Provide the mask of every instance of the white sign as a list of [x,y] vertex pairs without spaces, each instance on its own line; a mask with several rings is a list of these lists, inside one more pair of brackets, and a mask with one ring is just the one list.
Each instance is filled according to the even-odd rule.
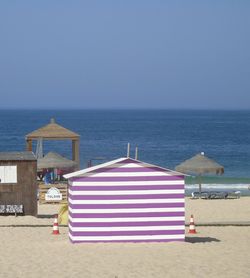
[[17,166],[0,166],[0,183],[17,183]]
[[52,187],[47,191],[47,193],[45,195],[45,200],[48,201],[58,201],[62,200],[62,195],[59,190],[58,188]]

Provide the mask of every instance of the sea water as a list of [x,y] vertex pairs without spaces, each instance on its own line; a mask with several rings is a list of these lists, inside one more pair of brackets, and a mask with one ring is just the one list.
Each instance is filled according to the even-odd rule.
[[[213,176],[203,177],[203,189],[224,190],[241,190],[245,194],[250,193],[248,189],[250,182],[250,111],[174,110],[0,110],[0,151],[25,151],[25,135],[49,123],[51,118],[55,118],[57,123],[81,135],[80,148],[80,154],[81,168],[85,168],[90,160],[93,165],[121,157],[127,155],[127,142],[131,143],[131,151],[130,156],[134,158],[135,147],[138,146],[140,160],[167,168],[174,169],[178,164],[200,152],[220,163],[225,169],[225,173],[222,177]],[[43,141],[44,154],[50,151],[56,152],[71,159],[71,141]],[[186,177],[186,192],[197,190],[197,180],[192,177]],[[36,149],[36,141],[33,145],[34,153]]]

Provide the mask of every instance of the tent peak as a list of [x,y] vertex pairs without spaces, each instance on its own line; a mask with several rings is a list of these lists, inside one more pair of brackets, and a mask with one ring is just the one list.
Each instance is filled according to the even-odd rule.
[[137,159],[132,158],[128,157],[123,157],[107,162],[81,170],[64,175],[64,178],[68,179],[76,177],[84,176],[86,174],[99,169],[101,168],[110,167],[117,167],[122,166],[118,164],[135,163],[139,166],[137,167],[156,167],[161,171],[165,171],[170,172],[174,175],[177,175],[188,176],[187,174],[179,172],[180,171],[175,171],[155,165],[143,162]]
[[46,125],[26,135],[26,140],[42,138],[47,140],[50,139],[65,139],[65,140],[69,139],[76,140],[80,138],[80,135],[56,123],[55,118],[51,118],[49,123]]

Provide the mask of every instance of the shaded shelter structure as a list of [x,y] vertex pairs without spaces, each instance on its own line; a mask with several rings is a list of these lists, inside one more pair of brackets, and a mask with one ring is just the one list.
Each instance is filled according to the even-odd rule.
[[68,195],[69,207],[69,238],[73,243],[84,242],[128,242],[161,241],[165,242],[172,241],[185,241],[185,223],[184,174],[178,173],[174,171],[126,157],[115,160],[65,175],[63,176],[68,180],[69,188]]
[[57,153],[53,152],[50,152],[47,154],[42,158],[38,159],[37,164],[38,171],[39,170],[45,169],[47,168],[66,169],[75,167],[77,164],[76,162],[68,159],[64,157]]
[[213,173],[218,175],[222,175],[224,172],[224,167],[215,161],[205,156],[203,152],[199,154],[198,154],[187,160],[175,167],[175,170],[183,173],[192,174],[198,175],[200,177],[199,182],[199,192],[201,195],[201,175],[208,173]]
[[80,140],[80,135],[72,131],[67,129],[60,125],[56,123],[54,119],[52,118],[49,124],[34,131],[26,135],[26,150],[28,151],[32,151],[32,142],[35,140],[71,140],[72,142],[72,160],[75,161],[78,169],[80,168],[79,148]]

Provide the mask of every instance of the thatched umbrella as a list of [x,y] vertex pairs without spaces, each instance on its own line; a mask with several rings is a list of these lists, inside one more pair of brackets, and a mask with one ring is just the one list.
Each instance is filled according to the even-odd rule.
[[[197,174],[200,178],[202,174],[209,173],[213,173],[218,175],[222,175],[224,172],[224,167],[213,160],[205,156],[203,152],[199,154],[198,154],[191,158],[185,161],[179,165],[175,167],[176,170],[180,172],[192,174]],[[199,192],[201,195],[201,178],[199,181]]]
[[77,165],[77,162],[73,161],[61,156],[60,154],[54,152],[50,152],[47,154],[42,158],[38,159],[37,163],[37,167],[39,170],[44,169],[52,168],[59,169],[66,169],[74,167]]

